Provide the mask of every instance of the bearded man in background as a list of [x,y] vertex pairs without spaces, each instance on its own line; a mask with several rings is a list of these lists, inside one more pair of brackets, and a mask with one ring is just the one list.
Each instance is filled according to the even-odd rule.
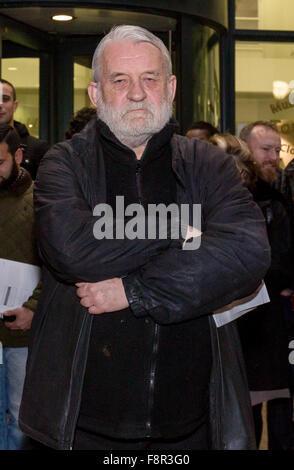
[[291,396],[293,385],[288,357],[288,344],[293,338],[293,314],[291,306],[291,296],[293,292],[293,238],[291,218],[291,208],[282,194],[274,187],[277,179],[281,172],[280,167],[280,161],[281,139],[276,125],[268,121],[256,121],[244,127],[240,133],[240,138],[246,142],[252,154],[258,178],[253,193],[254,199],[260,207],[265,218],[272,259],[270,268],[265,277],[265,281],[270,298],[270,303],[258,307],[254,316],[250,313],[239,321],[239,330],[246,363],[255,423],[257,443],[260,442],[262,430],[261,403],[267,402],[268,450],[286,450],[293,449],[294,441],[292,419],[292,401]]

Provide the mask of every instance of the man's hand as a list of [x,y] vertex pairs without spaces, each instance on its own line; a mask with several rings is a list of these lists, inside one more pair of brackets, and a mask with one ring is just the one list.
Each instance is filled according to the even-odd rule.
[[3,312],[4,317],[5,316],[14,316],[16,317],[14,321],[10,322],[6,322],[4,321],[5,326],[11,330],[19,330],[26,331],[30,329],[34,313],[33,311],[29,309],[24,307],[19,307],[21,308],[17,308]]
[[118,311],[128,307],[129,305],[125,292],[123,284],[120,278],[111,279],[94,283],[86,283],[82,282],[75,285],[78,287],[77,294],[81,299],[80,304],[88,308],[89,313],[94,314],[101,314],[101,313]]

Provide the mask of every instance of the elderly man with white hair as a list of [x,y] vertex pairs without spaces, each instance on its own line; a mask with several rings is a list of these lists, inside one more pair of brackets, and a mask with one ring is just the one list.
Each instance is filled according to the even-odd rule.
[[[35,186],[35,211],[40,250],[43,261],[43,277],[44,287],[32,328],[32,338],[20,417],[21,428],[34,439],[56,449],[128,450],[145,449],[208,449],[212,447],[211,420],[216,418],[210,407],[210,384],[215,357],[212,343],[211,312],[249,294],[257,288],[269,265],[269,250],[262,216],[243,184],[231,158],[210,144],[176,135],[177,123],[171,114],[176,88],[176,78],[172,73],[170,56],[162,41],[144,28],[126,25],[113,28],[98,45],[93,58],[93,79],[88,88],[90,99],[97,108],[97,117],[69,141],[55,145],[42,161]],[[155,205],[159,211],[151,218],[149,212]],[[182,215],[177,209],[183,206],[189,211]],[[201,204],[201,217],[193,218]],[[181,230],[176,230],[175,221],[180,222]]]

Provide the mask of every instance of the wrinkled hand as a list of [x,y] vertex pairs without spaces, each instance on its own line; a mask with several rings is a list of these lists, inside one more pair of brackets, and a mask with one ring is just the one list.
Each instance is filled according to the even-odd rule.
[[30,329],[34,313],[33,311],[27,308],[23,307],[19,307],[14,309],[3,312],[3,315],[8,316],[16,316],[16,319],[12,322],[4,322],[5,326],[11,330],[19,330],[26,331]]
[[125,292],[122,280],[118,278],[114,278],[108,280],[92,283],[81,282],[76,284],[77,288],[77,294],[80,298],[81,305],[88,308],[89,313],[94,314],[101,314],[101,313],[118,311],[128,307],[129,305]]

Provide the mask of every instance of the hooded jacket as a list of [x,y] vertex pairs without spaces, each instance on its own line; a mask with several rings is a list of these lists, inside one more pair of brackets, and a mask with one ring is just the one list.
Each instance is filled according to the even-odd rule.
[[186,138],[175,136],[171,138],[172,166],[177,179],[177,204],[184,204],[201,204],[203,234],[200,247],[196,250],[184,250],[166,240],[96,240],[93,236],[93,225],[98,218],[92,214],[96,204],[105,202],[105,173],[102,151],[96,127],[98,123],[94,120],[70,141],[55,145],[42,160],[36,183],[35,196],[36,219],[41,255],[44,261],[43,276],[44,286],[32,327],[32,336],[19,423],[22,430],[35,439],[56,449],[68,449],[72,447],[79,409],[91,330],[92,318],[87,309],[81,306],[77,297],[75,283],[79,281],[94,282],[114,277],[122,277],[127,297],[134,316],[153,320],[155,330],[164,325],[175,325],[180,322],[194,320],[254,291],[267,270],[270,260],[270,253],[262,215],[244,186],[232,159],[213,145],[194,139],[189,142]]

